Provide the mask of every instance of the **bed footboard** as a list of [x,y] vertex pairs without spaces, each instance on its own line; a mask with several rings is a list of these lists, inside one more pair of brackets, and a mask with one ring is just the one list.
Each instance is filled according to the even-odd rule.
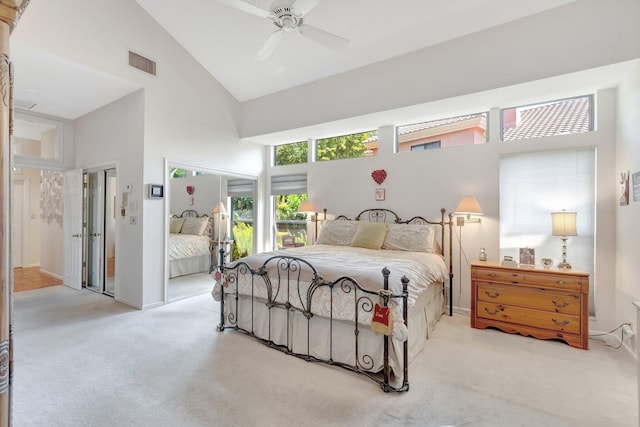
[[[401,392],[409,390],[408,371],[408,278],[402,277],[402,292],[394,295],[389,289],[389,271],[386,267],[381,271],[382,292],[365,289],[351,277],[341,277],[332,281],[324,280],[309,262],[297,257],[278,255],[268,259],[256,269],[242,261],[229,266],[221,264],[217,284],[220,300],[220,320],[217,331],[232,329],[251,336],[272,348],[307,361],[337,366],[365,376],[374,381],[386,392]],[[377,305],[390,307],[394,328],[389,335],[375,333],[369,325]],[[220,250],[220,260],[224,260],[224,250]]]

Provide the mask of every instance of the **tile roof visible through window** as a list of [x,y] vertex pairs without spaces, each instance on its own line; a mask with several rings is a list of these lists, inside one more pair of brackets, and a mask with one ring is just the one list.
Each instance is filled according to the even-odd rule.
[[[518,121],[503,125],[503,141],[510,141],[531,138],[587,132],[592,129],[590,108],[591,104],[591,96],[573,98],[526,108],[520,108]],[[503,110],[503,117],[507,111],[518,109]]]

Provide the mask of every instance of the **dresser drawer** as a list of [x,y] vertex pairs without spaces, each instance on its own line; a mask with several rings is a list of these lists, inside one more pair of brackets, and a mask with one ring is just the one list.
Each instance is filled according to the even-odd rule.
[[582,276],[575,275],[531,272],[526,270],[504,269],[493,269],[477,268],[475,272],[475,279],[479,281],[485,281],[494,283],[506,283],[540,287],[546,287],[567,290],[575,290],[579,291],[583,289],[583,280]]
[[573,334],[580,334],[581,328],[580,321],[580,317],[561,313],[554,313],[527,308],[485,302],[479,301],[476,308],[477,312],[476,315],[480,318],[530,326],[532,327]]
[[484,301],[490,303],[516,306],[566,314],[579,315],[581,307],[581,297],[580,292],[569,292],[565,294],[561,293],[545,292],[524,289],[518,286],[508,286],[494,285],[483,283],[479,283],[477,287],[477,297],[478,301]]

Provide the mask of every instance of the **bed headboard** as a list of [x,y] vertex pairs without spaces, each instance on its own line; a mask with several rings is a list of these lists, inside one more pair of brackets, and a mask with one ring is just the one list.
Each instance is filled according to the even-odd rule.
[[[452,315],[453,270],[453,213],[446,214],[445,208],[440,209],[440,221],[429,220],[421,216],[415,216],[408,220],[404,221],[392,210],[381,208],[373,208],[361,211],[354,219],[359,220],[385,223],[390,224],[430,224],[439,227],[439,252],[445,259],[447,263],[449,271],[449,314]],[[344,215],[340,215],[335,218],[337,220],[350,220],[352,219]]]

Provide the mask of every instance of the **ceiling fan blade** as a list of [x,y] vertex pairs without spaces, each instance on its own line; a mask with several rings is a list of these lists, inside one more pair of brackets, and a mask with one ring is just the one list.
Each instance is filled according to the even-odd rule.
[[241,0],[217,0],[218,2],[227,6],[259,17],[268,18],[271,14],[270,12],[253,5],[245,2]]
[[295,0],[292,5],[292,6],[296,12],[304,16],[318,4],[320,0]]
[[281,30],[277,30],[272,33],[259,51],[253,59],[256,61],[262,61],[268,59],[273,52],[276,48],[284,36],[285,32]]
[[316,27],[304,24],[297,28],[299,32],[304,36],[315,42],[335,51],[339,51],[345,48],[349,44],[349,40],[343,38],[334,34],[327,32]]

